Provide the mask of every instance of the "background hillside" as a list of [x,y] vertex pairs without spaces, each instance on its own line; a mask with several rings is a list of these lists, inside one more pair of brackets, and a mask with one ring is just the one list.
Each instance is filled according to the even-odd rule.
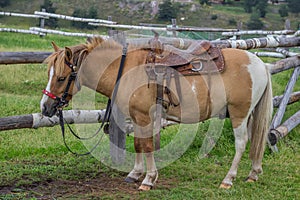
[[[88,0],[84,1],[78,0],[51,0],[56,13],[59,14],[72,15],[76,9],[81,11],[88,12],[92,9],[96,10],[98,18],[106,19],[111,15],[113,20],[121,24],[131,24],[136,25],[142,22],[145,23],[159,23],[170,24],[170,22],[159,20],[157,14],[156,16],[150,15],[153,12],[150,0]],[[204,5],[200,5],[199,0],[188,3],[176,3],[177,15],[177,25],[204,27],[236,28],[238,21],[243,24],[242,29],[247,29],[246,25],[250,18],[251,14],[245,12],[243,5],[243,1],[230,1],[230,4],[213,4],[210,6]],[[264,30],[279,30],[284,28],[284,22],[286,18],[291,19],[291,29],[298,29],[300,22],[299,17],[295,14],[289,13],[289,16],[284,18],[281,17],[278,11],[280,7],[279,5],[268,4],[266,18],[260,18],[264,25]],[[32,14],[34,11],[39,10],[44,3],[44,0],[10,0],[10,5],[5,7],[0,8],[0,11],[25,13]],[[33,26],[39,21],[34,19],[29,19],[10,17],[0,17],[0,25],[5,26],[13,25],[20,26]],[[58,20],[58,27],[71,27],[71,22],[67,22],[63,20]]]

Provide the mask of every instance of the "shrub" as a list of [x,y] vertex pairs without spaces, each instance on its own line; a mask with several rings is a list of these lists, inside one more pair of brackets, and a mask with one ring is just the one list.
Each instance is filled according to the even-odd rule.
[[215,14],[211,15],[211,20],[215,20],[219,17]]
[[0,7],[5,7],[9,5],[10,5],[10,0],[0,0]]
[[255,30],[262,29],[264,25],[260,18],[258,13],[253,13],[252,15],[251,13],[250,19],[246,24],[248,29],[253,30]]
[[279,13],[281,17],[287,17],[288,15],[288,9],[286,5],[284,4],[282,4],[279,9]]
[[230,18],[228,21],[228,25],[235,26],[233,25],[237,25],[237,21],[233,18]]

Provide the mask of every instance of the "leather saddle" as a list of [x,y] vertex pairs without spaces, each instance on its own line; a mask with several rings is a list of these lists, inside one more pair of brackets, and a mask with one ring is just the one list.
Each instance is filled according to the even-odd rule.
[[206,40],[198,41],[194,41],[188,48],[184,50],[176,48],[170,45],[163,45],[157,38],[149,40],[149,43],[151,50],[148,56],[146,63],[153,63],[157,66],[163,66],[170,67],[178,71],[183,75],[190,75],[209,74],[214,73],[223,72],[225,68],[224,59],[220,48],[212,46],[211,42]]

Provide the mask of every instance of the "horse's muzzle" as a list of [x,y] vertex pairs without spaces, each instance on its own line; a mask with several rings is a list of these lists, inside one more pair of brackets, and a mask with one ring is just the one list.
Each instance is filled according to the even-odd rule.
[[42,114],[45,116],[50,117],[54,116],[57,112],[57,108],[58,104],[59,103],[55,102],[51,104],[49,104],[45,103],[42,107]]

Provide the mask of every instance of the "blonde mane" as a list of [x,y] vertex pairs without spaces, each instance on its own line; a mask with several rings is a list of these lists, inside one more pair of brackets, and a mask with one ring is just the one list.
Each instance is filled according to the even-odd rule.
[[[82,60],[94,49],[99,46],[107,46],[105,45],[101,45],[107,43],[103,38],[99,37],[94,37],[92,38],[88,38],[87,43],[69,47],[72,51],[73,55],[73,61],[77,61],[74,64],[80,67]],[[44,63],[47,63],[48,68],[48,72],[53,65],[55,68],[55,74],[58,76],[62,76],[62,75],[65,70],[65,49],[59,49],[59,50],[53,53],[47,58],[45,59]]]

